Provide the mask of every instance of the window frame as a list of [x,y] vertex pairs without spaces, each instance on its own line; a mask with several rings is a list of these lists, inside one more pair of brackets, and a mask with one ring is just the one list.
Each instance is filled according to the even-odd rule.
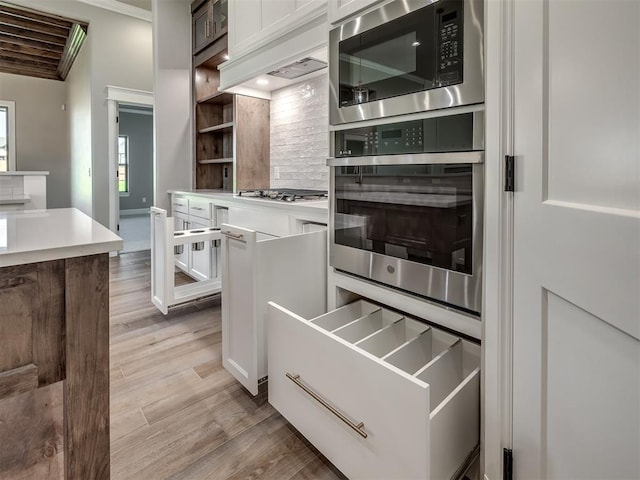
[[7,157],[8,161],[7,166],[7,171],[16,171],[16,139],[15,116],[15,102],[7,100],[0,100],[0,107],[7,109],[7,128],[8,132],[7,139]]
[[[120,182],[120,178],[118,175],[118,192],[121,197],[126,197],[130,195],[130,148],[129,135],[118,134],[118,148],[117,152],[118,158],[118,172],[121,165],[125,165],[126,179],[126,190],[122,192],[119,188]],[[120,147],[119,149],[120,138],[125,138],[125,157],[126,161],[124,164],[120,163]]]

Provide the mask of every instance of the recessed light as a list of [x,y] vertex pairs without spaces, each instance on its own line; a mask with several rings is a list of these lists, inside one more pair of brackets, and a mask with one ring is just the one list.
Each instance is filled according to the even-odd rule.
[[414,47],[420,46],[421,44],[420,42],[416,41],[414,41],[411,45]]
[[259,85],[267,85],[269,83],[268,80],[261,78],[259,79],[258,79],[256,83]]

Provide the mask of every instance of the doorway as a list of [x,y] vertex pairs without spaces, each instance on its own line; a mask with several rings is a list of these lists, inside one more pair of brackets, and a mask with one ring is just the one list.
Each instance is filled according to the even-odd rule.
[[122,252],[145,250],[150,248],[150,233],[149,206],[154,205],[155,163],[154,155],[153,116],[153,95],[149,92],[107,86],[107,99],[109,134],[109,160],[110,182],[109,228],[124,239]]
[[149,209],[153,196],[153,111],[151,107],[145,106],[131,105],[120,103],[118,111],[118,172],[117,170],[119,201],[119,234],[123,239],[123,248],[120,252],[130,252],[150,249],[150,232]]

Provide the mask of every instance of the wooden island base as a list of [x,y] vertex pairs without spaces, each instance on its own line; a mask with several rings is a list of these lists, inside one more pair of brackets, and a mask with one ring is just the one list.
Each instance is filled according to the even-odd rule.
[[109,314],[108,253],[0,268],[0,479],[45,479],[104,480],[110,477],[109,408]]

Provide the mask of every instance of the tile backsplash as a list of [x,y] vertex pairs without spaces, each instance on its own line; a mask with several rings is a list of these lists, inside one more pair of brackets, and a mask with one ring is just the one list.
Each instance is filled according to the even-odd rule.
[[271,167],[270,184],[271,188],[303,188],[328,190],[329,172],[325,162],[329,154],[328,115],[328,75],[324,75],[272,92],[270,124],[270,163]]

